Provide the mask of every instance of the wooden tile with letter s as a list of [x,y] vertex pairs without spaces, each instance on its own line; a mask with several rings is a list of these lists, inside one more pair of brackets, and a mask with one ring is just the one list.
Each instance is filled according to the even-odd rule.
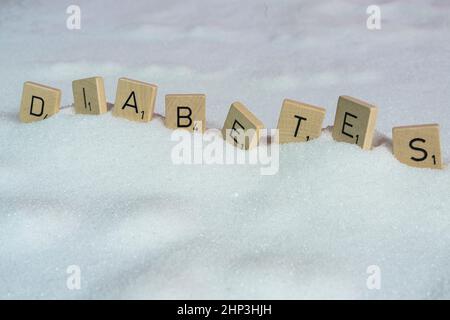
[[416,125],[396,127],[392,128],[393,146],[393,151],[396,158],[401,162],[410,166],[424,168],[442,169],[444,167],[442,157],[440,139],[440,130],[438,124],[427,124],[423,125]]

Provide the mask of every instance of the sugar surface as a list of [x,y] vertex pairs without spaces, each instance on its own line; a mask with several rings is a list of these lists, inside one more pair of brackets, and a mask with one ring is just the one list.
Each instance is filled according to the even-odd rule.
[[[2,2],[0,14],[0,55],[2,98],[0,105],[0,258],[0,298],[450,298],[450,224],[449,169],[440,171],[411,169],[397,162],[388,147],[391,126],[433,122],[441,123],[444,155],[448,164],[450,146],[448,106],[449,5],[432,1],[382,2],[383,30],[370,33],[365,27],[367,1],[295,1],[198,1],[198,6],[176,1],[137,1],[124,5],[102,2],[78,1],[82,9],[82,30],[69,32],[65,27],[65,3],[58,1]],[[275,176],[261,176],[258,166],[173,166],[170,157],[173,144],[160,116],[148,124],[139,124],[112,117],[110,113],[97,117],[74,115],[70,106],[48,120],[30,125],[20,124],[16,118],[23,81],[41,82],[63,89],[63,106],[71,103],[71,80],[97,74],[105,77],[108,100],[113,101],[117,77],[126,76],[159,84],[156,112],[163,113],[163,94],[177,92],[206,92],[208,127],[221,127],[231,101],[242,100],[269,127],[275,127],[282,99],[287,97],[327,107],[326,126],[332,123],[337,97],[342,93],[356,96],[380,106],[378,147],[367,153],[354,146],[333,141],[326,129],[320,139],[304,144],[282,145],[280,152],[280,171]],[[66,288],[67,265],[80,265],[82,272],[82,291],[71,291]],[[366,267],[377,264],[382,270],[382,290],[366,289]]]

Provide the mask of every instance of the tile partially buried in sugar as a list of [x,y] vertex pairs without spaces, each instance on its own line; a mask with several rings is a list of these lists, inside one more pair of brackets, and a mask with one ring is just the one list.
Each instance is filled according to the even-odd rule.
[[338,102],[332,135],[335,140],[341,142],[345,142],[359,145],[362,149],[369,150],[372,148],[372,144],[377,116],[377,107],[361,100],[347,96],[340,96]]
[[326,111],[324,108],[314,106],[300,102],[288,99],[284,99],[278,122],[279,138],[279,143],[298,142],[305,142],[316,138],[321,135],[322,126]]
[[442,169],[443,165],[440,140],[440,130],[438,124],[425,124],[423,125],[416,125],[396,127],[392,128],[393,146],[393,151],[396,158],[401,162],[410,166],[424,168]]
[[32,82],[25,82],[23,88],[19,117],[21,122],[25,122],[27,123],[46,119],[60,111],[61,95],[61,90],[44,85]]
[[233,144],[237,147],[243,149],[250,149],[258,145],[260,134],[260,130],[264,128],[264,124],[240,102],[234,102],[230,107],[229,111],[222,130],[222,133],[225,140]]
[[107,105],[105,95],[105,91],[103,78],[99,77],[92,77],[83,79],[75,80],[72,83],[74,102],[75,112],[81,114],[92,114],[96,115],[101,114],[107,112]]
[[124,78],[120,78],[118,82],[115,102],[113,112],[114,116],[126,118],[126,119],[139,122],[147,122],[152,119],[155,103],[157,91],[157,86],[155,85],[140,81]]
[[206,128],[206,96],[203,94],[168,94],[165,98],[165,126],[172,129],[182,128],[191,131],[198,131],[203,132]]

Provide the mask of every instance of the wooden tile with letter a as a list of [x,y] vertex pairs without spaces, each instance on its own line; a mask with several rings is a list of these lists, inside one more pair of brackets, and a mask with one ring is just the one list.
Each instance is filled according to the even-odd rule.
[[168,94],[165,98],[165,126],[172,129],[182,128],[191,131],[197,131],[204,132],[206,128],[206,111],[205,104],[206,96],[203,94]]
[[396,158],[401,162],[410,166],[417,167],[426,168],[443,169],[443,164],[441,152],[439,124],[428,124],[426,125],[418,125],[395,127],[392,129],[393,143],[393,151]]
[[260,134],[260,130],[264,128],[264,124],[243,105],[239,102],[234,102],[231,106],[223,127],[222,132],[224,138],[227,141],[242,149],[250,149],[258,145]]
[[377,107],[360,100],[347,96],[340,96],[338,102],[333,130],[332,133],[334,140],[344,142],[355,144],[366,150],[370,150],[372,148],[372,144],[377,116]]
[[101,114],[107,112],[107,105],[106,101],[105,94],[104,82],[102,77],[92,77],[90,78],[75,80],[72,83],[72,87],[73,91],[75,112],[82,114]]
[[279,138],[279,143],[296,142],[302,142],[311,140],[320,136],[322,128],[322,124],[325,116],[326,110],[323,108],[317,107],[303,103],[288,99],[284,99],[278,122]]
[[120,78],[118,82],[115,102],[113,111],[113,115],[125,118],[129,120],[141,122],[147,122],[152,119],[156,97],[157,90],[157,86],[155,85],[135,80],[124,78]]
[[27,122],[27,123],[45,119],[59,112],[61,100],[61,90],[44,85],[31,82],[25,82],[23,88],[20,111],[19,117],[21,122]]

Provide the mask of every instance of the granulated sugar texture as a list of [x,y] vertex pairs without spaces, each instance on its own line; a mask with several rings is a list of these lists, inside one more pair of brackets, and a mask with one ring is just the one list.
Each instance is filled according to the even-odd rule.
[[[0,4],[0,89],[0,298],[265,298],[301,299],[306,298],[450,298],[450,174],[448,168],[441,170],[419,169],[403,165],[393,157],[390,142],[392,126],[429,123],[440,123],[444,162],[448,164],[450,146],[448,28],[449,5],[432,1],[392,1],[381,4],[382,30],[366,29],[368,1],[204,1],[188,2],[135,1],[125,4],[102,1],[77,1],[82,11],[81,30],[66,29],[66,4],[56,1],[7,2]],[[268,128],[275,128],[284,97],[311,103],[326,108],[325,127],[332,124],[338,96],[345,94],[363,98],[379,107],[376,146],[370,151],[332,140],[330,130],[325,128],[320,138],[307,142],[280,145],[278,173],[261,176],[261,165],[174,165],[171,153],[177,142],[170,139],[173,131],[165,128],[160,115],[148,123],[136,123],[111,116],[111,112],[98,116],[73,114],[71,80],[98,75],[105,78],[107,101],[113,102],[118,77],[126,76],[159,85],[155,111],[163,115],[165,93],[205,93],[208,128],[221,128],[231,102],[243,101]],[[62,112],[44,121],[22,125],[17,119],[23,82],[31,80],[62,89]],[[71,290],[72,270],[80,271],[80,290]],[[374,269],[379,277],[379,289],[371,284]]]

